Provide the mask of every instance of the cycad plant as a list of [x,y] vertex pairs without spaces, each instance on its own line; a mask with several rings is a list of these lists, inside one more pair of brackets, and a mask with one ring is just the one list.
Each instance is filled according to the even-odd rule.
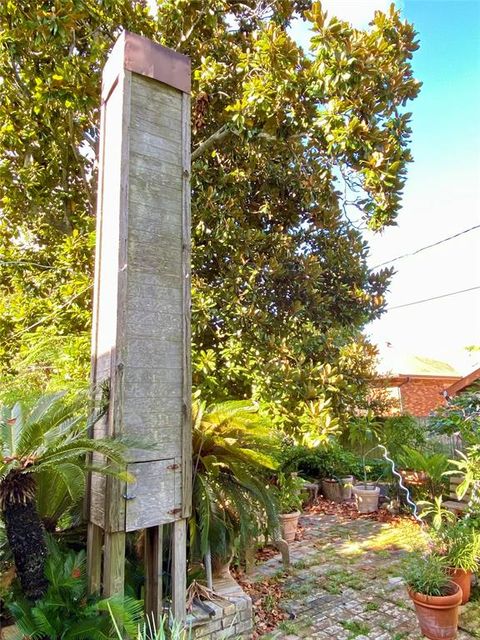
[[411,447],[404,446],[402,452],[399,457],[399,461],[403,468],[417,471],[424,472],[427,478],[427,487],[429,495],[433,500],[436,495],[441,494],[445,483],[445,473],[449,467],[449,462],[447,456],[440,452],[429,453],[416,450]]
[[45,574],[48,580],[48,589],[42,598],[33,604],[20,594],[13,594],[12,601],[8,603],[8,607],[13,616],[19,631],[18,638],[28,638],[40,640],[108,640],[115,637],[117,628],[122,630],[122,637],[136,637],[137,630],[142,623],[143,617],[143,602],[130,597],[115,596],[103,599],[87,593],[86,566],[86,556],[84,551],[75,552],[61,547],[52,538],[48,538],[47,543],[49,554],[45,566]]
[[[24,594],[29,599],[35,601],[45,593],[48,585],[44,573],[46,550],[44,526],[39,516],[36,499],[37,478],[48,476],[54,485],[66,491],[73,503],[83,495],[85,483],[85,455],[96,451],[103,455],[108,464],[122,465],[126,443],[108,439],[90,439],[85,396],[79,395],[71,397],[64,392],[40,397],[31,407],[26,407],[19,402],[12,407],[2,407],[0,414],[0,513],[5,523],[6,534]],[[52,504],[56,500],[52,494]]]
[[277,466],[275,457],[277,442],[271,422],[254,403],[247,401],[231,401],[208,407],[198,401],[193,408],[193,511],[190,523],[191,552],[194,557],[203,557],[210,549],[213,557],[225,562],[230,556],[236,539],[245,546],[260,531],[272,534],[278,530],[278,508],[275,491],[268,483],[269,478]]

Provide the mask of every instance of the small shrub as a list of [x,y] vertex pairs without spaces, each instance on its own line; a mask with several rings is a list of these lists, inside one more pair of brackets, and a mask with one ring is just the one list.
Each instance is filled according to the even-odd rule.
[[400,453],[405,445],[418,450],[424,448],[427,441],[426,437],[427,433],[425,427],[420,424],[417,419],[409,415],[401,415],[399,416],[392,416],[381,420],[382,426],[380,433],[380,441],[387,449],[391,457],[395,460]]
[[319,447],[311,449],[304,446],[289,447],[283,452],[282,461],[282,468],[285,472],[290,471],[297,471],[303,475],[313,479],[317,479],[337,477],[338,478],[350,475],[359,476],[362,474],[362,467],[360,457],[338,445],[334,445],[327,447]]
[[451,525],[443,527],[438,533],[438,541],[441,550],[444,554],[446,565],[452,568],[475,572],[478,570],[480,558],[480,532],[474,529],[467,520],[460,520]]
[[407,584],[413,592],[419,593],[430,596],[440,596],[444,594],[449,581],[445,559],[439,555],[431,553],[425,556],[421,556],[413,553],[404,569],[404,578]]

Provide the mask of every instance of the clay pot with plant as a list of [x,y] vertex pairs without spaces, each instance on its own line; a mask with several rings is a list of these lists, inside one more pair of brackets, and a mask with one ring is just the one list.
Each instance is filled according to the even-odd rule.
[[424,557],[413,553],[405,570],[404,576],[409,596],[414,604],[421,631],[423,635],[432,640],[452,640],[457,637],[459,607],[462,601],[462,589],[450,579],[445,558],[435,553],[430,553]]
[[329,453],[329,462],[326,466],[325,471],[326,475],[321,482],[321,487],[324,497],[329,500],[338,503],[351,499],[354,479],[352,472],[353,468],[357,465],[357,459],[355,455],[339,447],[332,447]]
[[302,492],[304,481],[294,474],[278,474],[277,478],[278,496],[280,508],[279,518],[281,535],[282,539],[289,543],[294,541],[298,527],[298,523],[302,507]]
[[368,481],[368,473],[367,456],[378,447],[376,446],[366,452],[362,457],[362,469],[363,481],[359,483],[352,489],[355,496],[357,507],[359,513],[371,513],[378,510],[378,506],[380,494],[380,488],[377,486],[381,476],[373,483]]
[[469,521],[464,519],[448,525],[443,526],[437,533],[439,544],[439,550],[443,555],[444,559],[450,579],[461,587],[463,595],[461,605],[466,604],[470,597],[472,578],[473,573],[477,571],[480,565],[480,532],[474,529],[471,525]]

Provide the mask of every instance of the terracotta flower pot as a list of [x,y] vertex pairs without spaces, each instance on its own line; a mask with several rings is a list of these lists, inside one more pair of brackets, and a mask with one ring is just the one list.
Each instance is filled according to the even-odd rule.
[[380,489],[381,488],[367,485],[366,489],[364,485],[357,485],[352,489],[356,499],[357,508],[360,513],[371,513],[378,510],[378,504],[380,493]]
[[298,523],[300,515],[300,511],[296,511],[288,514],[280,514],[279,516],[281,532],[282,539],[289,543],[294,541],[296,533],[298,527]]
[[467,603],[470,597],[472,577],[472,572],[459,569],[450,568],[449,573],[451,581],[458,585],[462,589],[463,597],[461,603],[463,605]]
[[350,500],[352,496],[352,492],[353,484],[354,479],[353,476],[348,476],[340,478],[341,491],[342,501]]
[[326,499],[340,504],[343,500],[342,490],[342,486],[337,480],[333,479],[323,479],[321,483],[322,494]]
[[417,593],[408,588],[408,593],[414,604],[421,631],[426,637],[432,640],[452,640],[456,638],[457,634],[459,607],[462,600],[462,590],[457,584],[450,582],[448,586],[448,591],[446,595],[442,596],[429,596]]
[[228,558],[226,558],[213,554],[211,558],[212,570],[212,574],[215,579],[231,579],[230,566],[233,559],[233,550],[231,554]]

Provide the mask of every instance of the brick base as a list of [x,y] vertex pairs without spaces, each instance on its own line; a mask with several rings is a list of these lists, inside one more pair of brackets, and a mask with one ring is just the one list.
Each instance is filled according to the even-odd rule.
[[213,610],[214,614],[210,615],[198,607],[194,607],[192,613],[188,616],[187,623],[192,629],[192,640],[222,640],[230,638],[250,638],[253,630],[253,615],[251,599],[235,581],[232,577],[231,579],[214,580],[214,591],[218,596],[218,600],[207,602],[208,606]]

